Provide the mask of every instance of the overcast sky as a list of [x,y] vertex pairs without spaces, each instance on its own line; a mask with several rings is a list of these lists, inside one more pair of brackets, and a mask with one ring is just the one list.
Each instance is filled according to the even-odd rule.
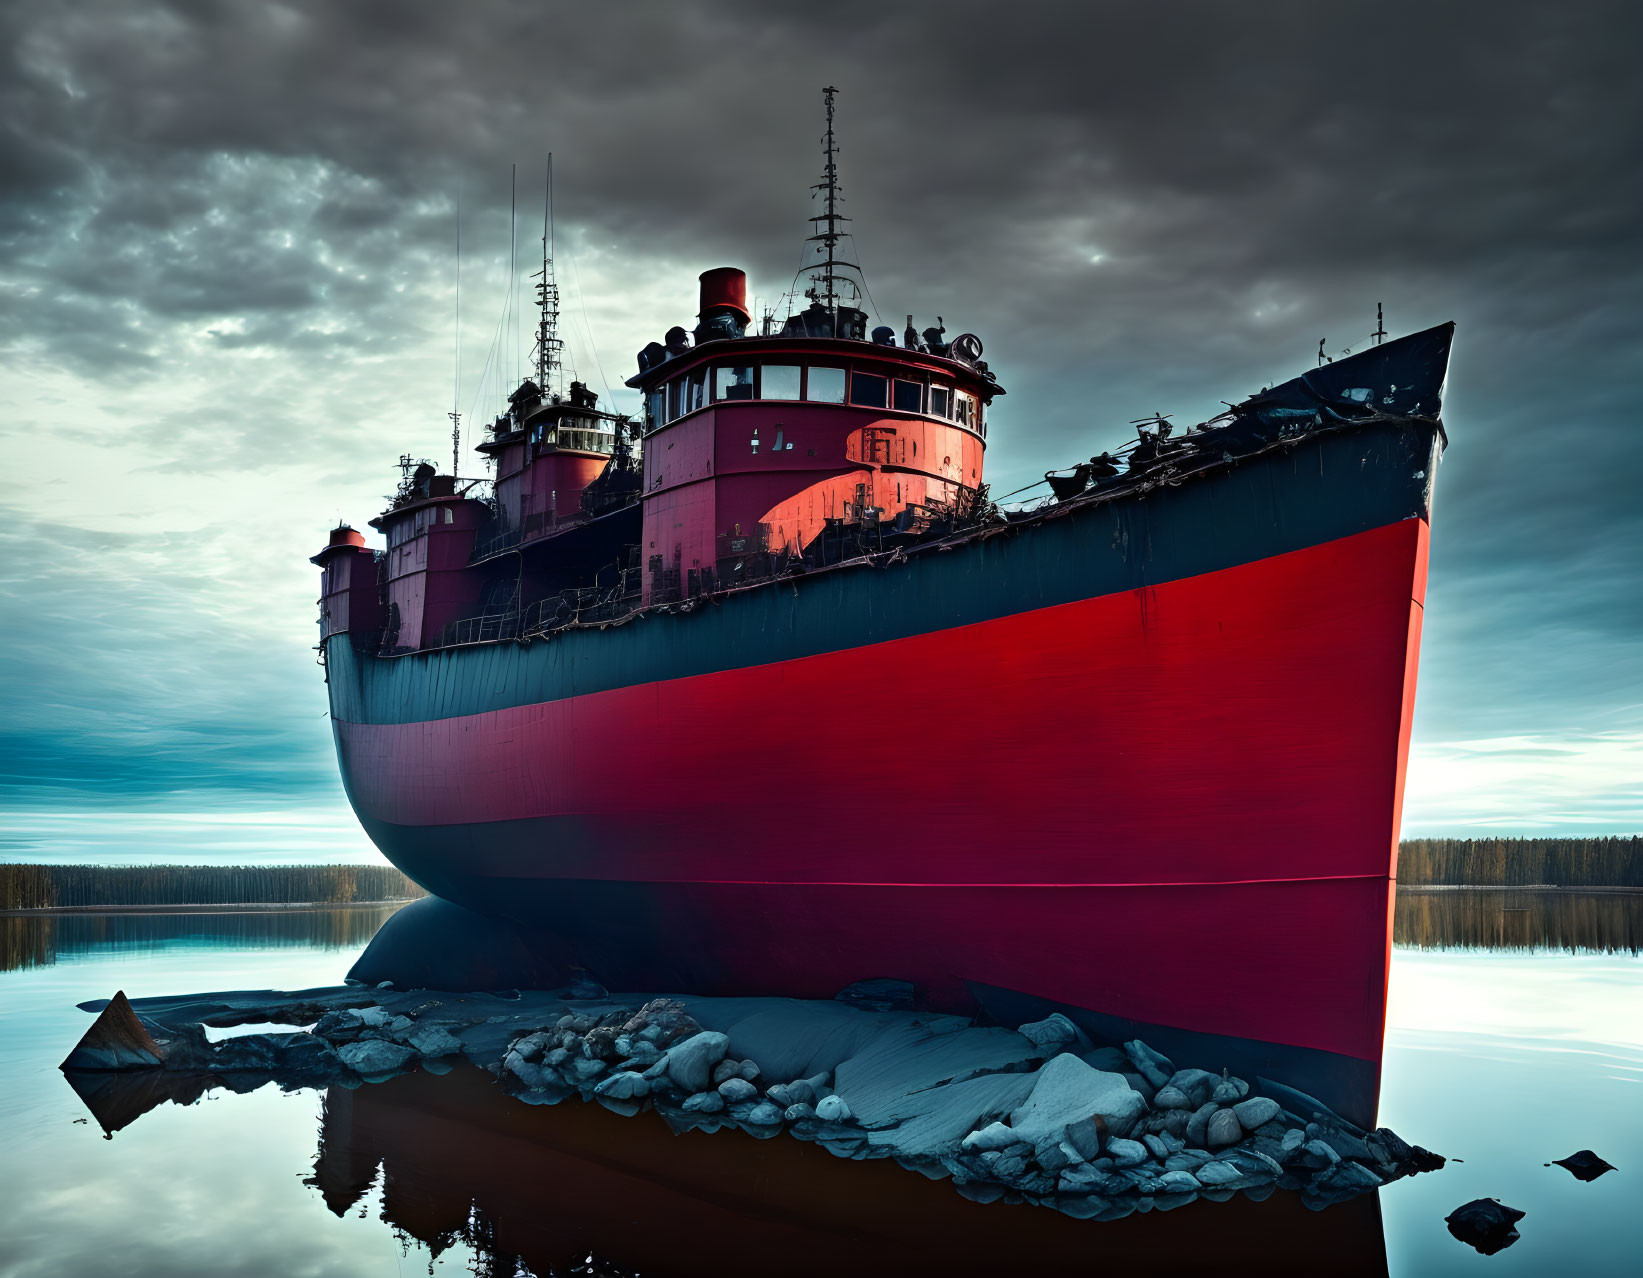
[[[842,183],[872,295],[886,321],[977,331],[1007,394],[993,414],[987,470],[998,493],[1128,436],[1127,421],[1160,410],[1187,422],[1311,364],[1321,336],[1333,352],[1365,339],[1381,301],[1393,333],[1458,321],[1446,414],[1452,446],[1441,472],[1405,834],[1638,831],[1643,825],[1643,460],[1638,407],[1643,329],[1643,92],[1635,61],[1643,26],[1636,4],[1101,4],[772,4],[12,3],[0,10],[0,440],[8,472],[0,529],[3,605],[0,856],[226,855],[298,861],[367,849],[341,805],[315,642],[315,551],[340,515],[359,525],[380,510],[402,451],[449,461],[449,410],[497,411],[497,362],[510,374],[529,341],[499,327],[509,286],[510,166],[518,165],[520,277],[540,252],[543,164],[554,152],[560,279],[575,370],[621,409],[637,349],[693,315],[698,271],[735,263],[767,301],[791,287],[817,175],[821,85],[838,85]],[[455,243],[461,197],[461,378],[455,378]]]

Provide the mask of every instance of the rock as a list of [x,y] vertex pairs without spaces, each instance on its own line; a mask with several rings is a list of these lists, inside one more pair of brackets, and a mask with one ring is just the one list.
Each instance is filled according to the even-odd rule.
[[1203,1185],[1215,1187],[1231,1184],[1243,1179],[1243,1173],[1230,1164],[1220,1161],[1211,1161],[1200,1166],[1194,1174],[1199,1182]]
[[711,1083],[714,1067],[726,1057],[730,1041],[725,1034],[715,1031],[700,1031],[673,1044],[665,1053],[666,1074],[682,1091],[693,1094],[707,1090]]
[[1093,1068],[1104,1072],[1121,1073],[1131,1067],[1127,1057],[1119,1048],[1108,1046],[1102,1046],[1080,1054],[1082,1059]]
[[750,1059],[744,1059],[739,1064],[740,1077],[749,1082],[757,1082],[761,1073],[760,1068],[756,1062]]
[[630,1064],[637,1068],[645,1068],[654,1063],[661,1058],[662,1052],[656,1046],[654,1042],[643,1038],[634,1038],[628,1055]]
[[741,1080],[741,1064],[738,1060],[726,1059],[719,1062],[714,1068],[711,1075],[711,1082],[716,1087],[730,1079]]
[[378,983],[376,988],[381,989],[393,989],[393,982],[389,980],[385,980]]
[[1154,1097],[1153,1104],[1155,1108],[1166,1110],[1187,1110],[1191,1108],[1191,1102],[1188,1095],[1173,1085],[1166,1085],[1158,1090]]
[[343,1045],[337,1053],[344,1065],[362,1075],[374,1075],[391,1073],[405,1067],[415,1055],[414,1048],[380,1039],[365,1039]]
[[717,1090],[729,1104],[752,1100],[759,1094],[753,1084],[740,1077],[739,1073],[728,1077],[719,1083]]
[[1165,1057],[1137,1038],[1124,1044],[1123,1049],[1129,1060],[1154,1090],[1164,1087],[1176,1071],[1173,1064]]
[[1409,1163],[1413,1170],[1420,1172],[1427,1172],[1441,1170],[1447,1161],[1444,1156],[1438,1155],[1418,1145],[1412,1147]]
[[992,1170],[994,1176],[1001,1181],[1009,1182],[1019,1178],[1026,1172],[1026,1160],[1021,1154],[1002,1153],[993,1165]]
[[1343,1160],[1324,1170],[1314,1181],[1315,1186],[1335,1193],[1356,1194],[1378,1188],[1381,1183],[1380,1178],[1360,1163]]
[[1525,1212],[1502,1205],[1496,1198],[1471,1200],[1445,1218],[1450,1233],[1482,1254],[1492,1255],[1509,1246],[1520,1238],[1514,1224],[1525,1217]]
[[1077,1026],[1061,1013],[1055,1013],[1046,1019],[1021,1025],[1017,1031],[1045,1050],[1047,1055],[1053,1055],[1071,1045],[1086,1041]]
[[1210,1098],[1220,1104],[1227,1105],[1237,1103],[1249,1094],[1249,1084],[1242,1079],[1228,1076],[1217,1084]]
[[1321,1139],[1313,1139],[1308,1141],[1301,1147],[1303,1164],[1317,1170],[1334,1164],[1341,1160],[1335,1150]]
[[1166,1170],[1159,1180],[1162,1193],[1195,1193],[1200,1187],[1200,1182],[1190,1171],[1179,1169]]
[[1304,1145],[1306,1138],[1304,1131],[1298,1128],[1291,1128],[1286,1131],[1281,1141],[1281,1146],[1284,1151],[1298,1150]]
[[1243,1130],[1233,1109],[1219,1109],[1209,1118],[1205,1133],[1205,1141],[1211,1149],[1236,1144],[1243,1136]]
[[797,1103],[786,1108],[783,1115],[787,1123],[796,1123],[807,1120],[812,1120],[816,1117],[814,1108],[809,1103]]
[[1107,1154],[1113,1161],[1115,1166],[1121,1169],[1140,1165],[1148,1159],[1149,1149],[1140,1142],[1122,1138],[1110,1140],[1107,1147]]
[[813,1105],[817,1097],[808,1083],[802,1079],[791,1083],[772,1084],[767,1090],[767,1095],[776,1104],[786,1106],[800,1104]]
[[421,1026],[409,1035],[407,1041],[419,1055],[436,1059],[459,1054],[462,1049],[461,1042],[444,1027],[439,1025]]
[[[1372,1155],[1377,1155],[1377,1161],[1396,1164],[1405,1162],[1412,1156],[1413,1150],[1403,1139],[1390,1129],[1384,1127],[1375,1130],[1365,1141]],[[1379,1157],[1383,1152],[1386,1157]]]
[[1154,1157],[1161,1160],[1168,1157],[1172,1151],[1159,1135],[1151,1134],[1141,1137],[1141,1141]]
[[684,1102],[681,1107],[685,1112],[710,1114],[722,1112],[725,1108],[725,1101],[717,1091],[704,1091],[690,1095]]
[[1159,1134],[1178,1141],[1184,1140],[1191,1116],[1188,1111],[1180,1109],[1162,1111]]
[[1175,1088],[1183,1093],[1188,1099],[1190,1107],[1199,1107],[1210,1100],[1214,1090],[1221,1080],[1219,1075],[1200,1069],[1184,1069],[1176,1071],[1166,1082],[1166,1086]]
[[1086,1164],[1074,1164],[1063,1170],[1058,1177],[1057,1185],[1060,1192],[1068,1194],[1084,1194],[1093,1193],[1104,1181],[1106,1173]]
[[841,1096],[835,1094],[823,1098],[815,1105],[815,1114],[818,1119],[825,1122],[846,1122],[852,1117],[851,1109]]
[[1243,1130],[1252,1132],[1276,1118],[1280,1112],[1280,1107],[1277,1102],[1265,1097],[1253,1097],[1232,1105],[1232,1109]]
[[597,1084],[594,1089],[594,1095],[606,1099],[626,1101],[638,1100],[648,1096],[651,1090],[650,1083],[639,1074],[629,1071],[622,1071],[610,1075]]
[[165,1054],[136,1015],[123,991],[117,991],[58,1068],[67,1071],[109,1071],[156,1068],[164,1064]]
[[1032,1143],[1050,1134],[1059,1136],[1068,1124],[1099,1115],[1110,1132],[1127,1133],[1146,1106],[1141,1097],[1118,1075],[1096,1071],[1072,1053],[1064,1053],[1050,1060],[1038,1073],[1026,1101],[1011,1114],[1010,1125]]
[[1183,1151],[1169,1155],[1164,1162],[1164,1166],[1167,1171],[1183,1170],[1193,1171],[1211,1159],[1206,1155]]
[[965,1153],[982,1153],[1002,1150],[1019,1143],[1019,1137],[1012,1129],[1003,1123],[996,1121],[966,1135],[959,1144]]
[[1211,1101],[1200,1106],[1189,1119],[1186,1129],[1183,1134],[1189,1145],[1202,1145],[1206,1139],[1207,1127],[1210,1117],[1218,1111],[1219,1107],[1215,1102]]
[[1049,1136],[1039,1143],[1034,1152],[1034,1160],[1047,1172],[1058,1172],[1080,1159],[1062,1140]]
[[1105,1126],[1104,1122],[1091,1117],[1069,1124],[1063,1130],[1063,1140],[1085,1161],[1094,1161],[1100,1154],[1102,1137]]
[[748,1113],[745,1121],[755,1126],[774,1126],[780,1124],[783,1120],[783,1111],[773,1104],[766,1100],[754,1105]]
[[1615,1168],[1589,1149],[1583,1149],[1568,1157],[1554,1161],[1553,1165],[1562,1166],[1582,1182],[1590,1182]]
[[1321,1137],[1336,1153],[1340,1158],[1366,1162],[1372,1161],[1372,1157],[1363,1139],[1348,1130],[1331,1128],[1325,1131]]

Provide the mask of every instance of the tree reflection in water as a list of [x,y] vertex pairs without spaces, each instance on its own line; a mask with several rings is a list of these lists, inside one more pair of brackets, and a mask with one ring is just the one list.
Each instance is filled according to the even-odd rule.
[[1643,940],[1643,893],[1627,891],[1561,891],[1400,888],[1395,905],[1394,944],[1419,949],[1482,949],[1524,952],[1547,950],[1637,955]]

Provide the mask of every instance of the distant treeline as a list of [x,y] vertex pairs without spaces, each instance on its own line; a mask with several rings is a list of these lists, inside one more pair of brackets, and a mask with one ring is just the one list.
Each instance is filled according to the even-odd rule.
[[1401,842],[1397,880],[1404,886],[1439,884],[1510,887],[1534,885],[1628,887],[1643,887],[1643,837],[1614,836],[1587,838],[1414,839]]
[[286,866],[120,866],[0,864],[0,909],[28,909],[115,906],[305,903],[341,904],[412,899],[424,895],[423,890],[393,867],[366,865]]

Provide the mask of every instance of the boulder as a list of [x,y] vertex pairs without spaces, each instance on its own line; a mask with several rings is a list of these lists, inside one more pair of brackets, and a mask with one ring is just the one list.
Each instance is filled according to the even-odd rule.
[[1615,1168],[1589,1149],[1583,1149],[1572,1155],[1549,1164],[1563,1167],[1582,1182],[1590,1182]]
[[1012,1128],[1001,1122],[994,1122],[966,1135],[961,1142],[961,1150],[978,1153],[1004,1149],[1019,1142],[1020,1137]]
[[708,1090],[711,1083],[714,1067],[725,1058],[729,1047],[729,1039],[725,1034],[715,1031],[700,1031],[673,1044],[665,1053],[665,1071],[674,1084],[684,1091],[692,1094]]
[[1137,1039],[1123,1044],[1123,1050],[1137,1072],[1142,1075],[1154,1090],[1164,1087],[1176,1071],[1174,1065],[1165,1057]]
[[1314,1186],[1337,1194],[1356,1194],[1379,1188],[1381,1180],[1366,1167],[1356,1162],[1343,1160],[1324,1170],[1314,1181]]
[[852,1117],[851,1109],[841,1096],[835,1094],[823,1098],[815,1105],[815,1114],[818,1119],[825,1122],[846,1122]]
[[1183,1069],[1175,1072],[1166,1082],[1166,1086],[1175,1088],[1180,1091],[1188,1098],[1189,1106],[1195,1108],[1201,1106],[1210,1100],[1215,1088],[1221,1081],[1221,1076],[1202,1069]]
[[1045,1050],[1046,1055],[1052,1055],[1070,1046],[1086,1041],[1077,1026],[1061,1013],[1056,1013],[1045,1019],[1020,1025],[1018,1031],[1039,1047]]
[[1302,1163],[1310,1168],[1321,1169],[1332,1165],[1341,1160],[1335,1150],[1321,1139],[1313,1139],[1308,1141],[1301,1147]]
[[111,1071],[154,1068],[163,1066],[165,1053],[141,1023],[123,991],[117,991],[59,1067],[65,1071]]
[[1205,1139],[1210,1149],[1236,1144],[1243,1136],[1243,1130],[1233,1109],[1220,1109],[1211,1115],[1206,1125]]
[[405,1067],[415,1057],[415,1050],[409,1046],[380,1039],[365,1039],[345,1044],[339,1049],[338,1054],[343,1064],[361,1075],[375,1075],[392,1073]]
[[[1413,1156],[1413,1149],[1391,1129],[1382,1127],[1376,1130],[1370,1138],[1366,1138],[1366,1146],[1372,1140],[1379,1149],[1379,1153],[1385,1153],[1384,1159],[1377,1155],[1377,1161],[1399,1164],[1409,1161]],[[1371,1149],[1372,1154],[1378,1151]]]
[[622,1071],[610,1075],[597,1084],[594,1089],[594,1095],[606,1099],[624,1101],[634,1101],[648,1096],[651,1090],[650,1083],[639,1074],[629,1071]]
[[1249,1085],[1246,1081],[1236,1077],[1228,1076],[1217,1084],[1210,1098],[1222,1105],[1231,1105],[1245,1098],[1249,1092]]
[[1191,1101],[1185,1092],[1172,1085],[1166,1085],[1158,1090],[1153,1101],[1154,1108],[1165,1110],[1187,1110],[1192,1108]]
[[749,1110],[745,1121],[754,1126],[772,1126],[779,1125],[783,1120],[783,1111],[768,1101],[760,1101]]
[[1278,1116],[1280,1108],[1277,1102],[1265,1097],[1253,1097],[1234,1104],[1232,1108],[1241,1127],[1246,1131],[1254,1131]]
[[725,1100],[716,1090],[710,1091],[704,1090],[691,1095],[684,1101],[681,1107],[685,1112],[710,1114],[722,1112],[725,1108]]
[[1113,1160],[1115,1167],[1121,1169],[1138,1166],[1148,1160],[1150,1150],[1140,1142],[1122,1138],[1118,1138],[1108,1142],[1106,1154]]
[[1201,1145],[1205,1142],[1209,1118],[1219,1110],[1219,1106],[1212,1100],[1201,1105],[1192,1115],[1183,1134],[1189,1145]]
[[1195,1193],[1200,1187],[1200,1182],[1190,1171],[1179,1169],[1166,1170],[1159,1179],[1161,1192],[1173,1194],[1178,1193]]
[[459,1054],[462,1049],[461,1042],[442,1025],[430,1025],[417,1028],[407,1038],[408,1044],[416,1050],[419,1055],[436,1059]]
[[1142,1142],[1154,1157],[1161,1160],[1168,1157],[1172,1151],[1159,1135],[1149,1134],[1140,1138]]
[[741,1062],[728,1058],[719,1062],[714,1068],[711,1075],[711,1082],[716,1087],[730,1079],[741,1079]]
[[753,1100],[758,1094],[754,1085],[742,1078],[739,1073],[726,1078],[716,1088],[729,1104]]
[[1502,1205],[1498,1199],[1486,1198],[1471,1201],[1458,1208],[1445,1218],[1450,1234],[1483,1254],[1492,1255],[1509,1246],[1520,1238],[1514,1224],[1525,1217],[1525,1212]]
[[1050,1134],[1060,1135],[1068,1124],[1099,1115],[1110,1132],[1127,1133],[1145,1109],[1145,1102],[1119,1075],[1097,1071],[1069,1052],[1052,1058],[1038,1073],[1026,1100],[1011,1114],[1010,1125],[1032,1143]]
[[1067,1125],[1063,1130],[1063,1139],[1084,1161],[1092,1161],[1100,1155],[1102,1138],[1105,1128],[1104,1121],[1091,1117]]
[[1235,1167],[1223,1161],[1211,1161],[1200,1166],[1194,1174],[1202,1185],[1216,1187],[1231,1184],[1242,1179],[1244,1175]]
[[1080,1159],[1063,1141],[1052,1137],[1047,1137],[1035,1147],[1034,1159],[1042,1169],[1048,1172],[1058,1172]]
[[785,1110],[783,1116],[788,1123],[796,1123],[807,1120],[813,1120],[815,1116],[814,1107],[807,1103],[799,1103],[788,1106]]

